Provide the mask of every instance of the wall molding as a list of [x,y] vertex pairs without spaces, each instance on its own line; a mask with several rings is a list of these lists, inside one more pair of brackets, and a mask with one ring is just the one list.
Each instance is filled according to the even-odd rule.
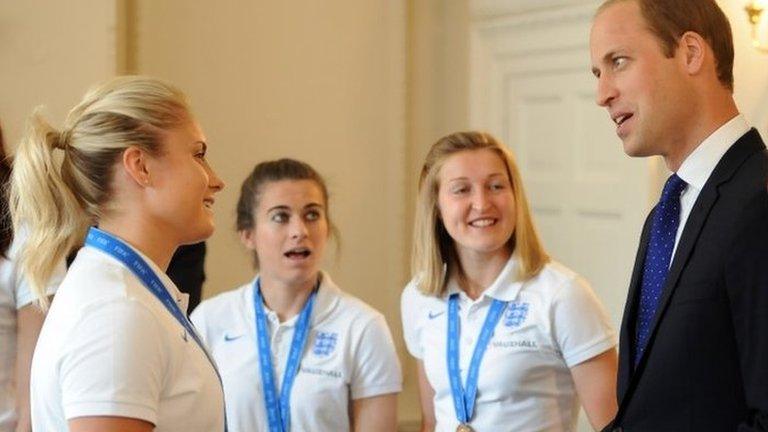
[[598,0],[470,0],[469,4],[470,16],[473,21],[493,21],[507,16],[518,15],[534,15],[539,12],[556,11],[561,11],[570,7],[586,6],[593,11],[602,2]]

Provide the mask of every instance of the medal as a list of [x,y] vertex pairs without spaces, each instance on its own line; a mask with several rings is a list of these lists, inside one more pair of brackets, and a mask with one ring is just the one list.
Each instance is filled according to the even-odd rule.
[[467,424],[463,423],[459,425],[456,430],[458,432],[474,432],[474,430]]

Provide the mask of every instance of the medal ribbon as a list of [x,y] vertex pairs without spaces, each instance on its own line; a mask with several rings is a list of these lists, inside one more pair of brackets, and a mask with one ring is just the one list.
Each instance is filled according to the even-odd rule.
[[459,339],[460,331],[458,309],[459,293],[449,295],[448,321],[447,364],[454,406],[457,418],[460,424],[468,424],[473,415],[476,398],[480,364],[497,325],[508,302],[493,299],[475,347],[466,379],[465,391],[462,387],[459,366]]
[[[198,345],[211,364],[220,382],[221,378],[215,363],[212,357],[189,320],[165,287],[160,279],[145,260],[129,246],[116,237],[95,227],[91,227],[87,233],[85,245],[95,248],[113,257],[126,266],[163,305],[167,310],[182,326]],[[226,429],[226,417],[225,419],[225,431]]]
[[264,309],[259,278],[254,283],[254,302],[257,339],[262,385],[270,432],[290,432],[290,397],[293,384],[298,371],[302,354],[308,338],[310,319],[319,284],[315,288],[306,302],[299,316],[295,329],[288,357],[278,401],[278,395],[273,366],[266,316]]

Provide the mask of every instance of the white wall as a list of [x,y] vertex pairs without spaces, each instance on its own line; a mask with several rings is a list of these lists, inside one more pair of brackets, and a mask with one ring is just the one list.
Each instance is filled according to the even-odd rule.
[[4,128],[6,142],[14,148],[23,131],[26,120],[36,106],[45,105],[49,120],[56,126],[63,121],[67,112],[80,98],[89,86],[113,75],[116,71],[117,57],[116,42],[116,0],[76,0],[65,2],[53,2],[42,0],[0,2],[0,59],[4,59],[0,68],[0,120]]
[[[734,73],[735,87],[734,96],[740,109],[745,115],[752,125],[759,129],[764,139],[768,139],[768,71],[768,53],[758,51],[751,47],[750,28],[744,8],[747,0],[717,0],[730,20],[734,37],[735,49],[735,56]],[[768,21],[768,13],[764,13],[764,20]],[[767,39],[764,43],[768,43]]]

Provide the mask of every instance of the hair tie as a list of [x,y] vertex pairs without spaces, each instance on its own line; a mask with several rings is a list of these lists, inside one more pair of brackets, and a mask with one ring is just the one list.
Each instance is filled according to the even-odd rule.
[[69,137],[69,133],[63,131],[59,133],[56,133],[52,144],[54,149],[66,150],[68,143]]

